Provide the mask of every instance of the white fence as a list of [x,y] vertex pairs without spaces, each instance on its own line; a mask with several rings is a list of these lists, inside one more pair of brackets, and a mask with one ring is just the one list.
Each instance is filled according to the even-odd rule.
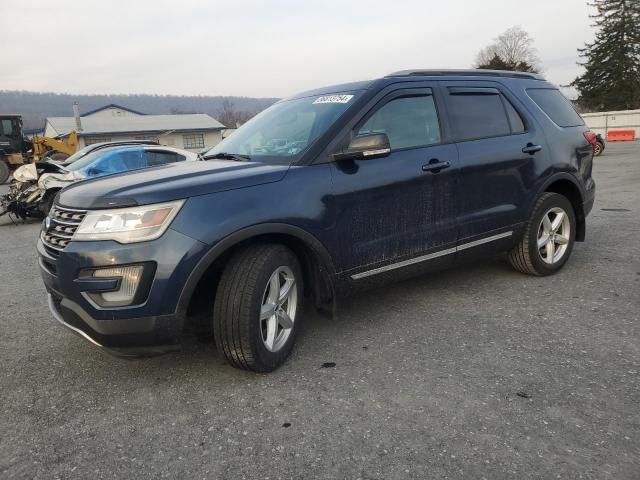
[[640,110],[628,110],[626,111],[618,111],[591,113],[586,113],[581,115],[590,129],[597,133],[601,134],[606,138],[608,130],[635,130],[636,134],[636,139],[640,139]]

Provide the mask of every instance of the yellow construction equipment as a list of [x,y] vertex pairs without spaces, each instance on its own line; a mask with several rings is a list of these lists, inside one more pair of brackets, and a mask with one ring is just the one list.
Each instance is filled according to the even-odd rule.
[[75,153],[78,147],[78,134],[74,131],[70,132],[64,139],[58,139],[41,136],[35,136],[30,140],[24,136],[22,119],[20,115],[14,114],[0,114],[0,184],[4,183],[14,169],[23,164],[49,159],[61,161]]
[[38,161],[46,157],[56,160],[63,160],[77,151],[78,145],[78,137],[76,131],[72,131],[64,140],[60,140],[53,138],[35,135],[32,139],[32,161]]

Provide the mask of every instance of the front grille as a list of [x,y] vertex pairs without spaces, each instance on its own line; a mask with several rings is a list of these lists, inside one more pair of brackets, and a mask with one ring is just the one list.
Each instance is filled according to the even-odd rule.
[[86,215],[88,211],[60,207],[54,204],[49,214],[49,226],[44,228],[41,236],[43,242],[49,253],[56,255],[65,248],[70,241],[78,227]]

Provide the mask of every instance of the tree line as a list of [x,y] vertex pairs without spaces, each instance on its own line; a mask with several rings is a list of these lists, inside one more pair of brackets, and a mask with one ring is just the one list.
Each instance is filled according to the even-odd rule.
[[22,114],[25,128],[43,128],[46,117],[60,116],[65,117],[73,116],[73,102],[78,101],[81,113],[90,111],[109,104],[116,104],[142,113],[153,114],[206,113],[231,129],[238,123],[242,123],[278,100],[277,98],[229,97],[221,96],[188,96],[137,94],[80,95],[43,92],[13,91],[0,91],[0,113],[17,113]]

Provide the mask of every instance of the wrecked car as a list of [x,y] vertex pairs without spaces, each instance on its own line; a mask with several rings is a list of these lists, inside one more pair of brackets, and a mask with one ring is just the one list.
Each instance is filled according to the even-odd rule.
[[48,161],[23,165],[15,171],[9,193],[0,198],[0,216],[8,212],[21,219],[45,216],[49,211],[56,195],[62,188],[83,180],[112,174],[184,161],[194,161],[200,158],[198,154],[175,148],[148,144],[122,145],[109,146],[89,151],[81,151],[82,155],[70,158],[63,163]]

